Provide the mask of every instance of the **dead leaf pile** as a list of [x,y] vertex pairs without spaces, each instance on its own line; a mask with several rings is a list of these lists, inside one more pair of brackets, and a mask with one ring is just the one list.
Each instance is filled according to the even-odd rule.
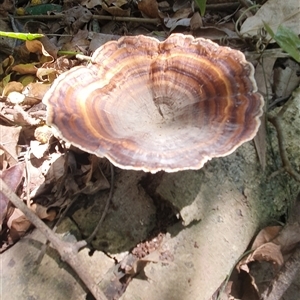
[[[2,62],[0,78],[1,90],[2,95],[0,101],[0,151],[1,159],[0,163],[1,177],[16,192],[41,219],[52,221],[67,205],[76,194],[90,194],[102,189],[109,188],[109,184],[99,165],[100,159],[84,154],[85,159],[81,162],[56,139],[51,128],[45,124],[46,108],[41,101],[44,95],[57,75],[75,65],[72,60],[64,57],[57,58],[57,49],[50,44],[46,38],[43,42],[36,40],[27,42],[23,45],[29,53],[33,54],[32,59],[25,64],[15,62],[14,58],[10,56]],[[1,252],[6,249],[24,235],[32,225],[19,210],[14,208],[1,192]]]

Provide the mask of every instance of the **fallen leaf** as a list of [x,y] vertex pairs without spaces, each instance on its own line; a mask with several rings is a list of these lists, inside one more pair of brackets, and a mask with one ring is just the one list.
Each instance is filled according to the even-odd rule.
[[20,150],[19,146],[17,145],[19,138],[20,133],[22,129],[22,126],[14,127],[0,125],[0,140],[1,142],[0,147],[4,152],[5,150],[5,158],[8,162],[10,166],[11,166],[15,165],[18,161],[18,157]]
[[103,1],[101,0],[85,0],[81,2],[82,5],[87,7],[88,8],[94,8],[96,6],[101,6]]
[[52,221],[56,218],[57,214],[55,210],[54,209],[50,209],[50,211],[48,208],[41,205],[37,203],[35,203],[30,206],[30,208],[33,212],[34,211],[37,216],[41,219],[45,220]]
[[24,88],[22,83],[15,81],[10,81],[4,88],[2,92],[2,96],[6,96],[10,94],[8,93],[15,92],[19,92],[21,93],[23,89]]
[[131,9],[129,8],[125,9],[119,8],[121,7],[110,6],[110,7],[105,4],[105,2],[103,2],[102,5],[103,10],[104,10],[114,16],[123,17],[129,17],[130,15]]
[[40,59],[40,61],[41,63],[50,62],[54,61],[54,57],[49,54],[44,47],[44,45],[38,40],[30,40],[32,41],[26,40],[25,45],[26,43],[26,47],[30,53],[36,53],[42,55]]
[[[264,21],[275,33],[280,24],[288,28],[292,29],[297,30],[296,34],[300,34],[300,28],[299,24],[300,14],[300,8],[298,0],[284,0],[286,1],[278,0],[271,0],[273,1],[268,1],[260,7],[255,16],[247,18],[241,27],[240,33],[245,36],[256,36],[259,29],[264,28]],[[275,43],[275,40],[270,41]],[[270,36],[267,37],[270,38]]]
[[73,34],[75,34],[86,24],[90,21],[93,15],[92,14],[88,9],[83,7],[84,6],[76,6],[74,7],[64,11],[63,23],[67,26],[68,31],[69,31]]
[[195,12],[190,21],[190,26],[193,31],[202,27],[203,25],[202,18],[199,13],[200,12]]
[[30,63],[26,64],[19,64],[12,67],[12,70],[20,74],[31,74],[35,75],[37,70],[37,68],[34,63]]
[[145,15],[150,18],[157,18],[159,17],[159,13],[158,4],[156,0],[142,0],[138,2],[138,9],[141,11],[143,15]]
[[273,240],[279,233],[282,228],[282,226],[268,226],[270,227],[266,227],[259,232],[256,237],[252,245],[251,249],[255,250],[256,249],[262,245]]
[[20,210],[16,208],[13,213],[10,217],[7,223],[8,226],[10,230],[9,235],[11,239],[11,243],[13,243],[17,242],[20,238],[24,236],[28,230],[33,226],[30,222]]
[[[0,171],[0,177],[10,188],[13,192],[16,192],[19,185],[20,185],[23,175],[25,166],[24,163],[19,163],[15,165],[6,170]],[[0,191],[0,226],[2,227],[3,222],[6,216],[9,204],[9,199]]]
[[276,244],[272,242],[269,242],[264,244],[259,247],[251,254],[251,258],[250,261],[266,261],[271,262],[279,266],[283,265],[284,260],[281,251],[281,246]]

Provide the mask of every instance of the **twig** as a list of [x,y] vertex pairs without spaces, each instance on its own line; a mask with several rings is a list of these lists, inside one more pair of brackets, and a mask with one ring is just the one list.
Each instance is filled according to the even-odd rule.
[[93,239],[97,233],[103,222],[108,210],[113,193],[114,183],[114,169],[112,164],[110,162],[111,174],[111,179],[109,196],[108,196],[104,210],[100,219],[97,225],[92,233],[85,241],[86,241],[88,245]]
[[32,224],[45,235],[47,239],[51,242],[53,246],[58,252],[62,260],[69,264],[93,295],[97,300],[107,300],[107,299],[103,292],[99,288],[91,275],[85,272],[77,255],[79,249],[86,246],[86,241],[80,241],[76,243],[71,243],[62,241],[58,236],[53,233],[51,229],[44,224],[18,197],[7,185],[0,177],[0,183],[1,191],[16,207],[20,209]]
[[[116,17],[112,16],[94,15],[91,19],[102,20],[114,21],[127,22],[148,23],[157,24],[161,23],[161,20],[156,18],[147,18],[127,17]],[[41,20],[39,19],[46,20],[55,20],[64,18],[66,16],[63,14],[57,14],[55,15],[30,15],[18,16],[14,16],[15,19],[32,19]],[[0,18],[0,20],[8,20],[8,18]]]
[[30,187],[31,177],[29,161],[30,159],[30,153],[31,149],[29,146],[25,153],[24,158],[25,162],[26,180],[26,199],[27,207],[30,207]]
[[283,130],[281,125],[281,121],[283,113],[284,113],[287,108],[286,104],[280,111],[277,115],[278,116],[268,116],[268,120],[273,124],[276,129],[278,138],[278,142],[279,150],[284,170],[290,174],[293,178],[299,182],[300,182],[300,174],[295,171],[292,166],[289,160],[288,155],[286,150],[286,146],[285,139],[283,134]]
[[272,282],[271,282],[267,288],[262,294],[260,299],[263,300],[280,300],[285,292],[291,284],[296,275],[297,272],[300,268],[300,243],[292,255],[289,258],[284,265],[281,270],[276,276]]

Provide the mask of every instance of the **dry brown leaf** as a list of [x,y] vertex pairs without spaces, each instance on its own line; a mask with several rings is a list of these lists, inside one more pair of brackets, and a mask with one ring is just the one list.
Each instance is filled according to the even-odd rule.
[[88,8],[92,8],[96,6],[101,6],[102,4],[102,0],[85,0],[81,2],[82,5],[87,7]]
[[194,13],[190,21],[190,24],[191,30],[195,30],[201,28],[203,25],[202,18],[199,12],[195,12],[197,13]]
[[31,74],[35,75],[37,70],[37,68],[34,63],[30,63],[26,64],[19,64],[12,67],[12,70],[20,74]]
[[252,261],[266,261],[271,262],[279,266],[283,265],[284,260],[281,251],[281,246],[273,243],[269,242],[264,244],[259,247],[252,253],[251,258]]
[[[0,178],[10,187],[13,192],[16,192],[18,187],[20,184],[23,176],[24,170],[24,163],[19,163],[15,165],[6,170],[0,171]],[[2,194],[1,189],[0,191],[0,226],[2,226],[4,219],[5,219],[9,204],[9,200],[6,196]]]
[[92,17],[92,13],[86,8],[82,6],[76,6],[74,7],[64,11],[63,23],[68,27],[69,31],[73,33],[74,34],[78,32],[84,25],[90,21]]
[[50,209],[50,211],[48,208],[36,203],[35,203],[30,206],[30,207],[40,219],[51,221],[52,221],[56,218],[57,214],[55,210],[54,209]]
[[266,227],[259,232],[256,237],[252,245],[251,249],[256,249],[262,245],[273,240],[279,233],[279,232],[282,228],[282,226],[268,226],[270,227]]
[[106,0],[105,3],[109,6],[114,5],[112,6],[121,7],[124,5],[128,3],[128,1],[126,0]]
[[30,222],[20,210],[16,208],[13,213],[10,217],[7,223],[8,226],[10,230],[9,234],[11,238],[13,243],[17,242],[20,238],[24,236],[27,231],[33,226]]
[[2,92],[2,96],[7,96],[9,93],[14,92],[22,92],[23,88],[24,88],[22,83],[15,81],[9,81],[11,82],[7,83]]
[[131,8],[123,9],[119,7],[112,6],[108,7],[105,3],[104,1],[102,4],[103,11],[104,10],[114,16],[123,17],[128,17],[130,16]]
[[159,17],[159,13],[158,4],[156,0],[142,0],[138,2],[138,8],[142,13],[144,15],[150,18],[157,18]]
[[1,76],[5,76],[9,74],[11,72],[12,68],[12,67],[14,64],[14,60],[13,56],[9,55],[11,56],[9,56],[0,63],[0,74]]
[[[18,157],[20,150],[19,146],[17,145],[20,133],[22,129],[21,125],[17,127],[12,127],[0,125],[0,140],[1,142],[0,147],[4,152],[5,150],[5,160],[7,160],[10,166],[15,165],[18,161]],[[3,160],[1,163],[3,164]]]
[[23,92],[23,93],[26,97],[35,98],[38,100],[42,100],[43,97],[46,92],[50,87],[50,84],[38,83],[29,83],[25,88]]
[[30,40],[32,41],[26,40],[26,46],[29,52],[34,53],[36,53],[42,55],[40,58],[40,61],[41,63],[50,62],[54,61],[54,57],[48,53],[45,49],[43,44],[38,40]]
[[214,26],[205,26],[207,27],[202,27],[196,30],[195,29],[195,34],[204,38],[209,39],[215,40],[219,40],[223,39],[227,37],[234,39],[238,39],[238,38],[237,34],[233,31],[227,28],[219,26],[220,27]]
[[174,12],[176,12],[181,9],[186,8],[190,8],[192,4],[188,1],[184,0],[176,0],[175,2],[174,0],[173,8],[172,6]]
[[37,71],[36,75],[40,81],[45,82],[47,82],[52,83],[57,76],[57,70],[53,68],[39,68]]

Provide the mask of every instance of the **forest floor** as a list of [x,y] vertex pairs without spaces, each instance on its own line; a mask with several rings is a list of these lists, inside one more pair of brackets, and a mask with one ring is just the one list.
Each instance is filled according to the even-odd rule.
[[[300,8],[297,0],[281,1],[277,0],[259,1],[256,5],[243,1],[228,0],[186,1],[126,0],[104,1],[18,1],[5,0],[0,3],[0,149],[1,188],[0,195],[1,255],[0,293],[2,299],[117,299],[210,300],[222,299],[265,300],[275,299],[298,300],[300,292],[300,156],[299,139],[300,117],[300,39]],[[82,82],[88,81],[87,61],[98,48],[124,36],[136,36],[136,48],[143,47],[141,35],[164,41],[172,34],[180,34],[208,39],[220,45],[241,51],[254,67],[258,91],[263,96],[265,103],[260,129],[254,139],[245,143],[225,157],[214,158],[198,169],[173,172],[158,171],[154,174],[130,167],[120,168],[106,158],[101,158],[88,151],[89,146],[69,143],[88,122],[81,122],[79,127],[68,121],[64,123],[71,137],[64,140],[49,124],[49,100],[46,107],[44,97],[57,78],[77,66],[83,66]],[[68,94],[58,106],[59,113],[76,108],[76,93],[85,93],[84,87],[68,98]],[[107,72],[118,74],[123,62],[118,60]],[[65,83],[60,91],[55,90],[49,99],[59,99],[64,92]],[[87,116],[91,118],[94,107],[83,106]],[[24,34],[28,32],[42,34],[39,38]]]

